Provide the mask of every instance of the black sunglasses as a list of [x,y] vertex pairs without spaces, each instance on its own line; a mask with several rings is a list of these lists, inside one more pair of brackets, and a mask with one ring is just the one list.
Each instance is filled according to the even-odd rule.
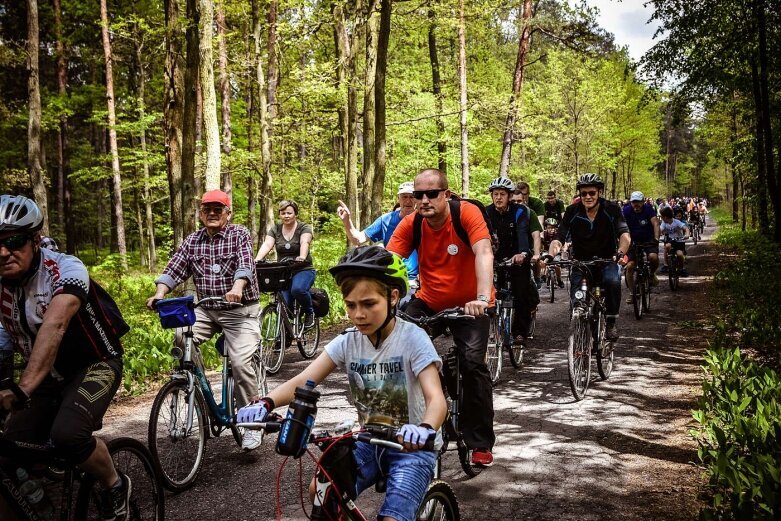
[[18,250],[25,246],[27,242],[31,240],[31,237],[28,235],[21,234],[11,236],[4,239],[0,239],[0,247],[4,246],[6,248],[10,251]]
[[227,207],[222,206],[216,207],[218,206],[201,206],[200,211],[203,213],[209,215],[207,214],[213,213],[217,215],[221,215],[223,212],[227,210]]
[[434,199],[438,197],[440,193],[445,191],[448,189],[431,189],[429,190],[414,190],[412,194],[414,199],[418,200],[422,200],[424,195],[429,199]]
[[598,193],[599,192],[595,190],[592,190],[588,191],[581,191],[580,194],[581,197],[596,197]]

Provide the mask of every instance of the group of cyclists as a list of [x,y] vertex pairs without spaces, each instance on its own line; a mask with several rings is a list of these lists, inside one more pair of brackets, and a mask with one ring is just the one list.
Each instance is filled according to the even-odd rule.
[[[197,307],[193,336],[196,346],[222,331],[236,384],[237,422],[263,422],[274,409],[292,402],[295,389],[310,380],[317,384],[338,367],[346,372],[361,424],[379,419],[399,427],[399,442],[407,449],[399,454],[358,442],[353,452],[362,472],[355,489],[358,494],[385,473],[388,479],[387,494],[378,515],[383,519],[411,520],[433,474],[434,454],[421,450],[431,437],[441,444],[440,431],[448,408],[438,376],[442,364],[427,334],[396,314],[401,306],[410,318],[426,316],[458,306],[466,317],[452,321],[448,328],[458,349],[464,390],[461,426],[473,466],[492,466],[494,442],[492,385],[485,361],[491,315],[495,309],[494,263],[508,263],[516,318],[512,325],[513,343],[526,343],[532,314],[536,312],[545,265],[565,252],[573,259],[587,261],[596,257],[614,259],[591,274],[606,294],[607,339],[619,339],[616,323],[621,303],[621,267],[629,283],[633,274],[632,242],[645,243],[653,274],[659,265],[657,242],[666,236],[665,255],[684,255],[691,218],[706,219],[707,201],[690,199],[655,202],[634,191],[625,205],[604,198],[605,184],[598,174],[582,174],[575,183],[576,195],[568,207],[550,190],[545,201],[531,196],[529,184],[500,177],[489,183],[490,206],[458,198],[450,191],[445,173],[429,168],[398,187],[398,206],[361,231],[355,228],[348,208],[340,201],[337,212],[354,247],[330,271],[340,289],[352,327],[336,337],[303,372],[260,397],[255,369],[250,359],[260,339],[258,316],[260,297],[255,268],[273,249],[278,259],[293,261],[296,267],[286,298],[298,300],[308,325],[314,321],[310,290],[315,278],[311,254],[312,228],[298,219],[298,204],[286,199],[278,205],[280,222],[269,229],[256,256],[248,229],[231,221],[231,198],[219,189],[203,194],[199,216],[204,227],[186,237],[156,281],[156,292],[146,301],[149,308],[190,277],[199,298],[220,297],[224,300]],[[65,451],[83,470],[95,476],[103,486],[102,519],[108,521],[128,519],[127,501],[133,487],[128,477],[116,471],[104,443],[93,435],[118,387],[122,371],[122,336],[129,329],[112,298],[93,280],[79,259],[42,247],[42,215],[35,202],[23,196],[0,195],[0,351],[6,343],[22,354],[27,363],[15,390],[0,390],[0,408],[15,410],[5,425],[6,437],[53,445]],[[248,452],[261,445],[262,436],[248,429],[241,447]],[[582,274],[570,273],[572,299]],[[556,270],[556,284],[564,286],[561,271]]]

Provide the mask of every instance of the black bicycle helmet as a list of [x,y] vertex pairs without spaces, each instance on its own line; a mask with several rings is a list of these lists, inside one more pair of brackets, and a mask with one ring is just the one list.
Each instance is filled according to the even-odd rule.
[[401,258],[395,254],[379,246],[361,246],[349,252],[341,258],[338,264],[329,270],[339,286],[346,276],[364,276],[377,279],[398,290],[403,297],[408,289],[408,279],[406,267]]
[[43,225],[43,216],[39,208],[36,203],[27,197],[10,195],[0,195],[0,233],[5,232],[26,232],[33,233],[39,231]]
[[576,189],[579,189],[585,186],[595,186],[600,189],[604,189],[604,182],[601,177],[597,174],[591,173],[586,173],[579,177],[576,185]]

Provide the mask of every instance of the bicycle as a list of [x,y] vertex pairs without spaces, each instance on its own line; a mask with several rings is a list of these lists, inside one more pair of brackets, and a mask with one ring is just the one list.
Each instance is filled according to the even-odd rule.
[[[455,441],[460,464],[465,474],[470,477],[475,477],[481,473],[484,467],[471,464],[471,451],[464,440],[462,431],[460,427],[460,417],[464,399],[464,393],[457,346],[453,344],[442,359],[443,367],[440,376],[448,405],[448,413],[442,428],[443,443],[441,453],[447,452],[451,440]],[[437,335],[433,330],[441,322],[448,320],[454,320],[464,318],[475,318],[470,315],[465,315],[463,308],[456,307],[443,310],[431,316],[417,318],[409,316],[402,312],[397,312],[398,317],[418,325],[426,331],[433,340]]]
[[650,307],[650,295],[653,287],[651,283],[653,275],[650,269],[650,263],[645,249],[649,247],[658,246],[658,242],[646,243],[634,243],[630,246],[634,251],[633,256],[635,264],[633,288],[630,287],[635,319],[641,320],[645,312],[649,311]]
[[[358,430],[353,429],[354,422],[350,421],[337,426],[337,432],[332,436],[327,430],[310,434],[308,444],[316,445],[322,453],[317,459],[308,448],[305,452],[315,462],[316,468],[314,478],[316,485],[313,504],[309,519],[313,521],[324,521],[338,519],[344,521],[366,521],[367,519],[354,502],[355,496],[355,476],[358,472],[354,460],[349,458],[347,451],[352,451],[353,444],[358,441],[394,450],[404,450],[403,446],[397,442],[397,430],[392,427],[380,425],[367,425]],[[436,478],[430,483],[418,509],[416,519],[422,521],[460,521],[460,516],[458,501],[452,489],[448,483],[438,478],[439,470],[439,460],[434,470]],[[266,433],[279,431],[286,420],[274,414],[272,421],[253,423],[240,423],[243,428],[263,429]],[[375,492],[385,493],[387,483],[384,476],[375,485]],[[277,511],[278,519],[283,519],[279,504],[280,488],[277,479]],[[434,450],[433,440],[429,440],[422,450]],[[280,474],[287,460],[286,457],[279,469]]]
[[[679,287],[680,272],[683,268],[683,263],[673,248],[671,248],[669,254],[667,255],[668,265],[668,281],[671,291],[676,291]],[[665,235],[665,244],[675,242],[685,243],[685,239],[671,239],[669,235]]]
[[[201,469],[205,444],[209,436],[219,437],[224,430],[230,430],[237,444],[241,446],[244,433],[234,425],[234,416],[237,409],[234,394],[234,382],[230,361],[224,349],[220,351],[222,359],[222,373],[221,403],[217,403],[211,384],[207,378],[201,357],[193,355],[193,339],[192,326],[196,320],[193,312],[184,321],[171,327],[186,327],[184,334],[184,351],[175,346],[171,354],[179,360],[179,365],[173,372],[169,380],[160,390],[155,398],[150,414],[148,433],[149,445],[155,467],[160,474],[166,488],[175,492],[180,492],[192,486]],[[159,300],[155,306],[159,313],[170,306],[181,305],[190,311],[207,302],[226,302],[220,297],[207,297],[195,303],[191,297]],[[258,395],[263,396],[269,392],[263,362],[262,345],[253,352],[252,363],[256,371]],[[218,348],[223,339],[217,341]]]
[[557,265],[566,265],[582,274],[582,278],[579,289],[575,291],[570,320],[570,330],[567,353],[569,382],[572,394],[577,401],[582,400],[591,381],[591,356],[595,353],[597,369],[602,380],[608,379],[613,369],[614,354],[613,343],[605,338],[606,328],[606,315],[605,298],[600,287],[593,285],[591,269],[615,262],[611,259],[602,259],[596,258],[590,261],[573,260],[553,262]]
[[[486,358],[486,362],[493,385],[497,383],[501,373],[503,362],[503,352],[506,347],[512,366],[516,369],[521,368],[524,351],[524,344],[515,345],[512,333],[512,324],[514,317],[514,309],[511,282],[509,274],[511,263],[510,258],[495,264],[495,281],[502,280],[502,284],[496,287],[496,311],[491,320]],[[501,277],[498,272],[504,272]]]
[[[16,472],[16,467],[25,468],[32,476],[42,469],[46,480],[45,492],[48,499],[55,504],[60,503],[60,515],[50,519],[89,521],[100,520],[100,487],[91,476],[70,463],[49,444],[43,445],[26,442],[18,442],[7,439],[0,431],[0,458],[4,462],[0,467],[0,495],[19,521],[41,521],[45,519],[21,492]],[[142,443],[132,438],[122,437],[106,442],[116,468],[130,478],[132,489],[128,507],[131,521],[164,521],[165,511],[165,497],[162,483],[152,463],[149,451]],[[13,388],[16,384],[6,382],[4,388]]]
[[304,311],[294,299],[292,310],[287,304],[282,296],[282,291],[289,289],[292,279],[292,270],[301,263],[276,262],[272,263],[261,261],[256,264],[256,272],[260,291],[271,293],[271,300],[262,310],[259,317],[262,347],[266,353],[265,366],[268,374],[276,374],[281,367],[286,348],[292,340],[296,341],[299,352],[304,359],[311,359],[316,355],[320,339],[320,330],[319,317],[315,317],[313,326],[307,328],[304,322]]
[[693,244],[696,245],[700,238],[700,234],[701,232],[699,224],[699,219],[695,221],[689,221],[688,226],[691,231],[691,236]]

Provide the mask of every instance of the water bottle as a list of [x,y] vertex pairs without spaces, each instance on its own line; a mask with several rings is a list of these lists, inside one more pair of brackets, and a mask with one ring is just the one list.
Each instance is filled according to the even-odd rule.
[[54,516],[54,508],[51,502],[45,493],[39,481],[31,480],[25,468],[18,468],[16,474],[20,484],[19,489],[20,494],[23,495],[30,506],[42,520],[51,520]]
[[276,452],[282,455],[299,457],[304,453],[317,411],[316,403],[320,396],[320,392],[315,390],[315,381],[307,380],[305,386],[296,388],[294,395],[295,399],[290,403],[287,415],[277,440]]

